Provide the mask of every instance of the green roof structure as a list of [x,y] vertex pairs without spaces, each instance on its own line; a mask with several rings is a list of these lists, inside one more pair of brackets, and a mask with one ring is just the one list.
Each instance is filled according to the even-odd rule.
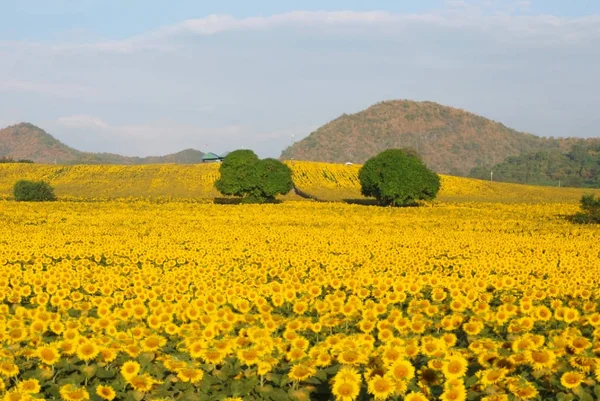
[[220,156],[212,152],[207,152],[202,158],[202,162],[211,162],[222,161],[224,157],[225,156]]

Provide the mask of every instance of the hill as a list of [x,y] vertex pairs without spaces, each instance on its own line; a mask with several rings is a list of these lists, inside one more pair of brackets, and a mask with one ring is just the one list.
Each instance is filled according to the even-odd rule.
[[508,157],[504,162],[491,166],[483,166],[472,169],[469,175],[472,177],[488,179],[492,170],[494,179],[499,181],[543,185],[600,188],[600,137],[573,146],[568,152],[564,153],[554,150],[526,153],[516,156]]
[[396,100],[378,103],[361,112],[349,115],[345,114],[323,126],[302,140],[283,151],[281,158],[286,159],[345,163],[346,162],[362,163],[374,155],[388,148],[409,147],[414,148],[421,155],[428,166],[438,172],[465,176],[474,167],[499,163],[508,157],[527,152],[546,150],[567,151],[571,145],[585,140],[573,138],[553,139],[520,132],[488,119],[465,111],[429,102],[418,102],[406,100]]
[[[221,197],[214,187],[214,182],[219,176],[219,164],[177,165],[172,164],[128,166],[122,165],[78,165],[74,166],[12,163],[0,165],[0,198],[11,197],[13,184],[20,179],[46,180],[54,186],[60,200],[97,200],[113,198],[138,198],[196,200],[211,200]],[[442,187],[437,200],[441,202],[554,203],[577,203],[583,194],[590,193],[600,194],[600,190],[529,186],[442,175]],[[292,170],[294,183],[299,192],[320,200],[369,204],[369,200],[361,195],[358,177],[359,165],[348,166],[339,164],[287,161]],[[283,198],[291,201],[300,198],[291,193]]]
[[168,163],[189,164],[201,162],[204,153],[193,149],[187,149],[177,153],[163,156],[137,157],[131,157],[108,153],[93,153],[79,151],[64,144],[43,130],[29,123],[21,123],[0,130],[0,158],[7,158],[15,160],[24,159],[31,160],[37,163],[56,164],[157,164]]

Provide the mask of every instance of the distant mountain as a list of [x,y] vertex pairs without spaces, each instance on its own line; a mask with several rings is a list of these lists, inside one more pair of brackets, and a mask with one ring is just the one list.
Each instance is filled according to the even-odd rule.
[[7,158],[15,160],[25,159],[40,163],[77,164],[157,164],[166,163],[191,164],[201,162],[204,153],[193,149],[187,149],[180,152],[163,156],[137,157],[132,157],[109,153],[95,153],[79,151],[64,144],[38,127],[28,123],[21,123],[0,130],[0,158]]
[[577,138],[565,138],[557,139],[540,137],[530,134],[519,132],[502,124],[465,111],[431,102],[418,102],[406,100],[395,100],[378,103],[361,112],[349,115],[345,114],[321,127],[307,137],[284,150],[280,158],[287,159],[333,162],[345,162],[362,163],[371,157],[388,148],[408,147],[413,148],[420,154],[427,165],[438,172],[459,175],[467,175],[473,167],[499,164],[510,156],[515,156],[522,153],[546,150],[568,151],[572,145],[585,140]]

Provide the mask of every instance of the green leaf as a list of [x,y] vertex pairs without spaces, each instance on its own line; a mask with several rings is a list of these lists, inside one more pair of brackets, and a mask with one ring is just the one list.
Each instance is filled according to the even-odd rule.
[[578,397],[581,401],[594,401],[594,397],[587,391],[583,388],[581,387],[579,387],[573,390],[574,392]]
[[105,368],[98,368],[96,372],[96,377],[100,378],[101,379],[110,379],[116,377],[116,371],[112,371],[108,370]]
[[183,391],[188,390],[186,389],[190,388],[190,383],[181,381],[175,383],[174,387],[176,390]]
[[340,367],[340,365],[335,365],[328,368],[324,369],[324,372],[329,375],[333,375],[337,373],[339,371]]
[[145,352],[147,353],[143,353],[138,356],[138,361],[140,364],[142,368],[144,368],[150,364],[154,359],[155,358],[155,354],[151,352]]
[[478,379],[476,375],[472,375],[465,381],[465,385],[466,387],[470,387],[472,386],[478,382]]
[[600,399],[600,385],[596,385],[596,387],[595,385],[593,389],[595,396],[596,394],[597,399]]
[[328,375],[326,371],[322,369],[318,369],[314,376],[314,377],[318,379],[323,382],[327,381]]
[[288,401],[291,399],[290,398],[287,392],[280,388],[274,388],[272,393],[270,397],[274,401]]
[[567,394],[563,392],[561,392],[557,394],[557,401],[571,401],[575,398],[573,394]]
[[133,391],[132,394],[135,401],[140,401],[144,398],[145,394],[143,392],[137,391]]
[[84,382],[85,378],[84,374],[76,373],[71,374],[71,375],[61,379],[57,381],[57,384],[61,385],[69,384],[80,385]]

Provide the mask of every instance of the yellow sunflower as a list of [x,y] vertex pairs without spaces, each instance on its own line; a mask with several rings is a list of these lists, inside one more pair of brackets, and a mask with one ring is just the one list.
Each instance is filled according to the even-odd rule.
[[445,377],[449,379],[455,379],[463,377],[467,373],[468,361],[461,356],[455,355],[446,359],[442,367],[442,371]]
[[564,388],[572,389],[578,386],[585,380],[585,376],[581,372],[575,371],[570,371],[563,373],[559,381]]
[[92,341],[85,341],[77,347],[76,353],[78,358],[84,361],[89,361],[94,359],[100,352],[100,348]]
[[429,401],[427,397],[422,393],[418,392],[411,392],[404,397],[404,401]]
[[346,381],[338,380],[334,382],[332,388],[332,393],[336,398],[337,401],[352,401],[356,399],[360,391],[360,387],[359,383],[352,381]]
[[138,362],[134,361],[126,361],[122,366],[120,371],[123,377],[127,380],[129,380],[134,377],[138,374],[141,368],[141,367]]
[[108,401],[112,401],[115,398],[116,394],[113,388],[109,386],[103,385],[98,385],[96,388],[96,394],[103,399]]
[[373,395],[375,400],[384,400],[394,393],[395,387],[392,381],[387,377],[379,375],[375,375],[373,378],[368,381],[368,389],[369,393]]
[[414,377],[415,373],[415,369],[411,362],[405,359],[401,359],[396,361],[389,369],[389,373],[394,380],[400,380],[409,381]]
[[90,398],[89,394],[86,389],[82,387],[78,387],[71,384],[67,384],[60,387],[59,391],[62,398],[66,401],[74,401],[89,400]]
[[29,380],[20,381],[22,382],[18,383],[17,388],[20,392],[31,394],[36,394],[40,392],[41,387],[38,380],[36,379],[27,379]]

